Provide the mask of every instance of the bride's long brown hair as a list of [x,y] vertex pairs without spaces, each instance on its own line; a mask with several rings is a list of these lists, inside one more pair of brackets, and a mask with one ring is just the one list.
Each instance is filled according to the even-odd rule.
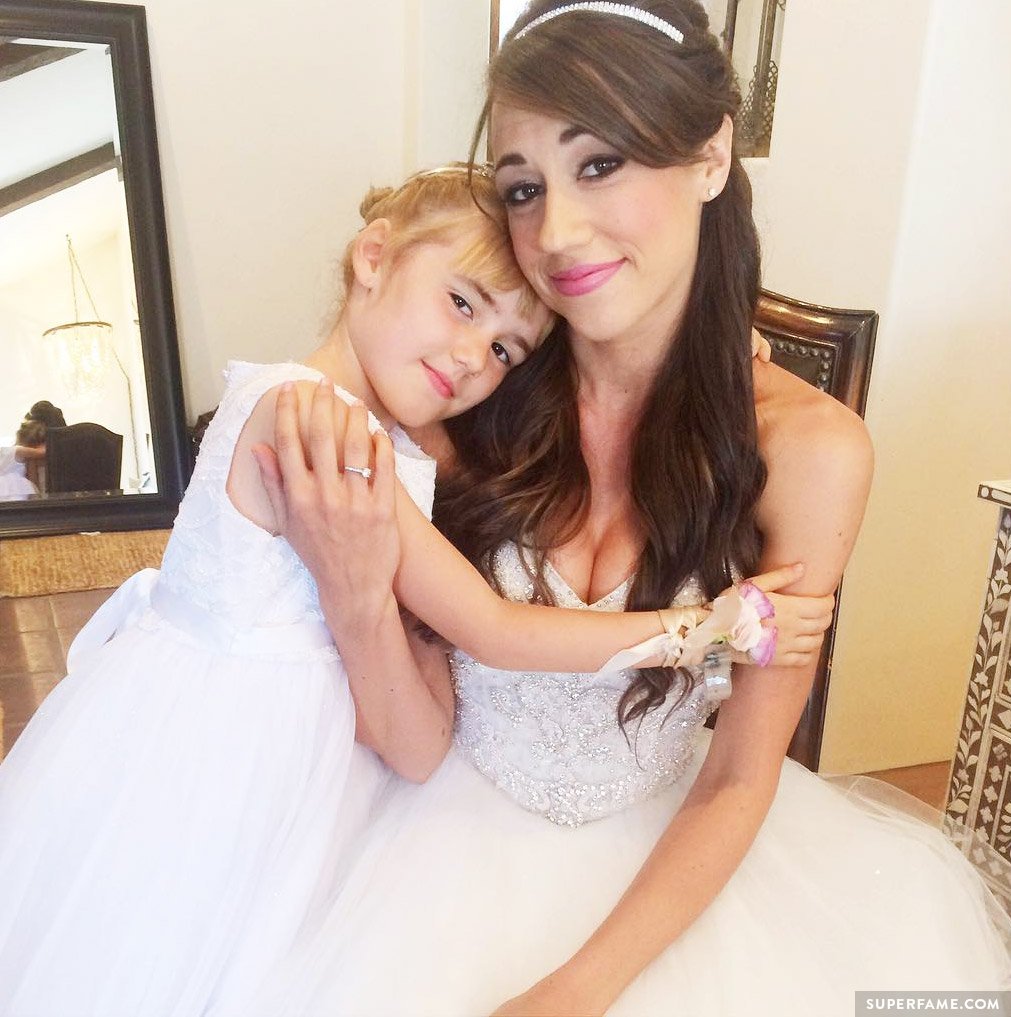
[[[735,154],[725,190],[703,208],[697,264],[683,320],[675,331],[632,437],[630,488],[645,541],[627,603],[631,611],[667,606],[689,578],[696,575],[709,598],[731,583],[731,563],[746,573],[756,566],[761,544],[754,508],[767,476],[757,445],[749,334],[759,287],[759,248],[752,217],[750,184]],[[685,40],[679,45],[655,29],[620,16],[571,12],[542,24],[518,40],[515,33],[560,2],[537,0],[529,6],[492,62],[489,72],[489,98],[475,138],[475,151],[493,101],[501,100],[578,125],[637,162],[654,168],[689,164],[741,102],[733,71],[708,27],[707,15],[693,0],[655,0],[636,5],[681,29]],[[570,538],[585,520],[589,502],[589,476],[581,450],[575,373],[564,322],[522,369],[510,373],[493,397],[447,425],[457,451],[457,472],[437,489],[436,522],[492,582],[491,554],[503,541],[514,540],[533,551],[535,592],[541,601],[553,600],[542,575],[547,552]],[[675,681],[669,670],[638,671],[620,702],[619,718],[623,726],[663,703]]]

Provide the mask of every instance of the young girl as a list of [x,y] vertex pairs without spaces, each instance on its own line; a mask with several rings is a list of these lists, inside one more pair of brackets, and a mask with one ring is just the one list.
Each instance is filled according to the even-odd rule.
[[[248,1012],[245,991],[261,968],[284,954],[321,884],[334,878],[386,772],[366,753],[354,751],[356,720],[351,688],[323,620],[312,576],[281,537],[251,449],[271,433],[277,392],[293,384],[314,406],[310,427],[337,411],[328,397],[335,381],[374,410],[367,427],[390,429],[377,442],[377,472],[392,484],[390,463],[408,496],[398,497],[403,546],[398,585],[404,605],[449,639],[495,666],[596,669],[618,649],[662,632],[657,612],[599,617],[503,602],[429,524],[436,467],[394,422],[421,427],[478,403],[545,338],[550,316],[518,274],[490,179],[450,168],[414,176],[396,191],[373,192],[362,207],[367,223],[347,251],[345,305],[329,341],[304,364],[230,365],[226,394],[207,433],[160,571],[135,575],[97,612],[68,653],[69,675],[47,699],[0,769],[0,1007],[4,1015],[196,1015],[215,1005],[234,1014]],[[452,695],[435,687],[419,697],[417,730],[386,742],[373,730],[372,742],[391,766],[416,779],[428,775],[446,750],[452,718]],[[367,458],[328,462],[313,463],[323,482],[341,487],[350,499],[367,490],[373,468]],[[824,628],[826,602],[814,601],[812,627]],[[367,440],[365,409],[358,405],[350,413]],[[794,640],[790,621],[781,654]]]

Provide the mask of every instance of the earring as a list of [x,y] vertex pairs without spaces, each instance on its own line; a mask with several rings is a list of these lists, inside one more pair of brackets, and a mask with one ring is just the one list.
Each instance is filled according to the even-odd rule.
[[714,187],[709,187],[707,193],[707,200],[713,200],[717,195],[717,189]]

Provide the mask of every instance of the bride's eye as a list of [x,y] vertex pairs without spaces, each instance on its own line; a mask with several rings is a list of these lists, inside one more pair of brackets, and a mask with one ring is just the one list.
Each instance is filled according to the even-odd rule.
[[624,165],[626,161],[623,157],[615,155],[597,155],[586,161],[581,168],[579,176],[583,178],[601,178],[609,176]]
[[512,361],[509,352],[503,344],[497,341],[491,343],[491,350],[496,358],[507,367],[511,366]]
[[459,310],[467,317],[472,319],[474,315],[473,309],[468,301],[458,293],[450,292],[450,297],[455,307]]
[[529,181],[523,181],[505,189],[501,195],[502,202],[508,207],[519,207],[529,202],[540,195],[544,189],[540,185]]

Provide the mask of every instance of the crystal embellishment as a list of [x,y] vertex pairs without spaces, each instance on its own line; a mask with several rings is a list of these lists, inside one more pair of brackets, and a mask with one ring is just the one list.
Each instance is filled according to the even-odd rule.
[[[458,650],[451,657],[457,696],[455,738],[458,751],[481,772],[524,808],[560,825],[573,827],[617,812],[673,784],[685,771],[693,756],[695,736],[711,710],[699,669],[692,690],[673,711],[661,707],[630,727],[627,741],[617,722],[617,706],[631,676],[621,671],[600,680],[589,674],[511,672],[488,668]],[[505,595],[518,602],[530,598],[529,579],[515,545],[506,544],[494,555],[493,568]],[[545,575],[559,606],[599,610],[622,610],[629,584],[625,583],[592,606],[584,605],[550,567]],[[703,599],[696,583],[689,583],[674,601],[676,605],[698,603]]]
[[556,8],[535,19],[518,32],[514,38],[520,39],[537,27],[562,15],[577,12],[599,13],[628,18],[654,29],[679,44],[683,43],[685,34],[671,24],[658,16],[632,5],[609,2],[593,2],[573,3]]

